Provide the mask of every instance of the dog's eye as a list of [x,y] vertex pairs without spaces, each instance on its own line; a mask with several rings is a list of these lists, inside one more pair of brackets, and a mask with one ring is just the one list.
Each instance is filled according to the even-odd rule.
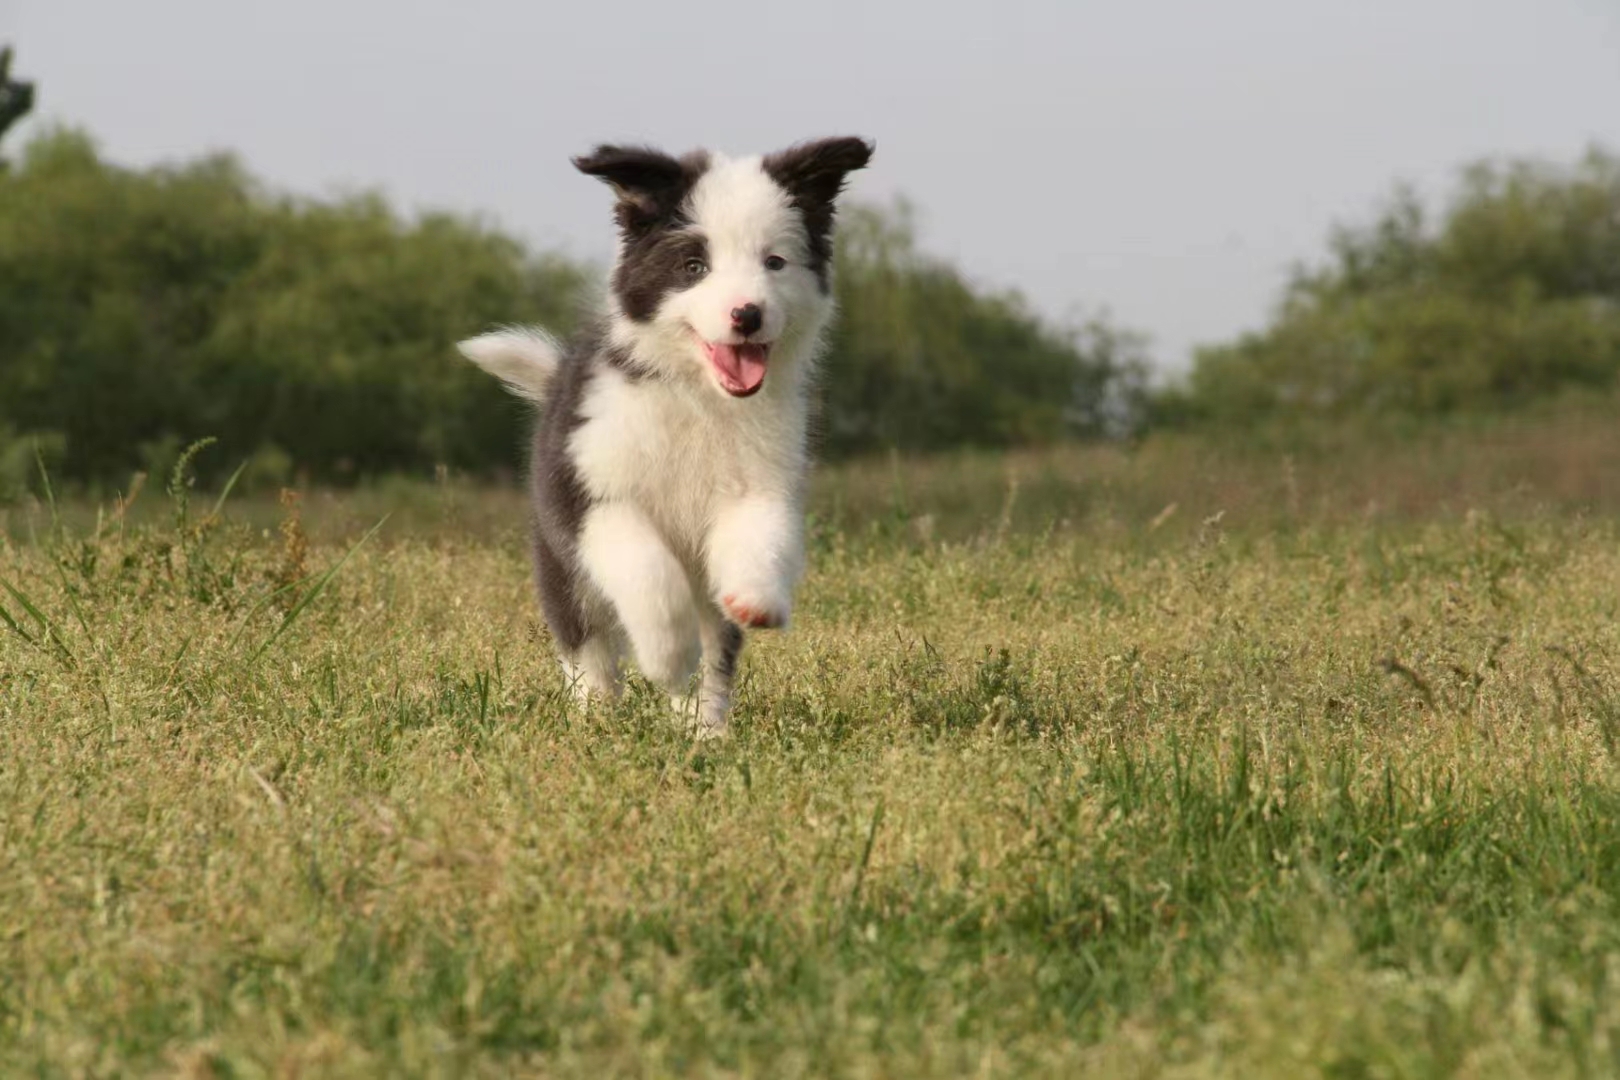
[[770,271],[778,271],[783,269],[787,264],[786,260],[780,256],[776,255],[770,255],[764,261],[765,268]]
[[684,269],[688,276],[695,278],[705,275],[708,271],[708,267],[705,261],[699,258],[694,257],[686,260],[684,264]]

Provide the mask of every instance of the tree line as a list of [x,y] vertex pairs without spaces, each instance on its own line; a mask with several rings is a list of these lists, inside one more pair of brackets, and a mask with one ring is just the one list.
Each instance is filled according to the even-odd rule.
[[[0,174],[0,497],[18,491],[42,454],[58,476],[90,485],[123,484],[135,468],[162,474],[192,439],[216,437],[215,469],[246,461],[248,483],[341,482],[445,467],[489,476],[518,464],[528,413],[453,352],[454,341],[503,322],[535,322],[565,334],[575,326],[603,270],[529,248],[480,219],[434,212],[406,219],[375,194],[320,201],[271,192],[229,155],[139,170],[108,162],[83,132],[53,129],[32,139]],[[1501,410],[1572,387],[1609,391],[1620,371],[1620,160],[1596,148],[1574,164],[1506,162],[1475,165],[1440,213],[1402,189],[1370,223],[1333,230],[1325,259],[1296,270],[1267,328],[1199,351],[1185,379],[1152,388],[1143,338],[1105,320],[1060,327],[1038,317],[1018,295],[976,288],[956,267],[924,253],[908,206],[850,206],[842,221],[836,283],[841,311],[826,356],[819,438],[824,456],[1115,437],[1161,424],[1243,430],[1272,418],[1311,419]]]
[[1620,158],[1597,147],[1572,164],[1529,161],[1481,162],[1467,168],[1458,189],[1443,210],[1435,214],[1408,188],[1398,187],[1372,222],[1333,229],[1324,260],[1295,270],[1270,325],[1237,341],[1200,350],[1188,380],[1159,396],[1160,420],[1228,425],[1275,417],[1313,420],[1395,415],[1418,418],[1509,409],[1571,389],[1609,392],[1620,372]]
[[[453,342],[503,322],[534,322],[567,334],[602,277],[601,269],[538,252],[473,217],[433,213],[406,219],[375,194],[326,201],[288,197],[268,190],[228,154],[172,166],[131,170],[106,161],[84,133],[57,129],[34,138],[0,179],[0,469],[17,481],[41,446],[58,474],[78,481],[120,483],[135,467],[160,472],[195,437],[216,436],[215,465],[248,460],[247,481],[277,482],[297,474],[329,483],[447,467],[482,474],[510,468],[518,461],[528,413],[454,353]],[[823,454],[841,456],[894,446],[924,450],[964,444],[993,446],[1109,434],[1135,423],[1147,373],[1139,340],[1102,321],[1070,328],[1044,324],[1017,295],[975,289],[956,269],[921,252],[907,207],[852,207],[844,218],[836,281],[842,314],[826,355],[819,437]]]

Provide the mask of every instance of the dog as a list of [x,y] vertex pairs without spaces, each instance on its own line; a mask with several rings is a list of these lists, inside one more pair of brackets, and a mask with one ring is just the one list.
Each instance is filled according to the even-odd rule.
[[836,204],[850,173],[867,166],[875,146],[858,137],[810,141],[763,157],[732,158],[699,150],[679,157],[644,147],[604,145],[572,161],[577,170],[612,185],[619,244],[602,310],[566,348],[536,327],[499,330],[459,343],[460,352],[538,408],[530,461],[534,567],[541,606],[568,680],[582,698],[619,696],[626,645],[641,673],[669,693],[676,709],[699,737],[724,734],[745,630],[786,628],[804,563],[804,503],[809,470],[809,417],[816,361],[834,306],[831,278]]

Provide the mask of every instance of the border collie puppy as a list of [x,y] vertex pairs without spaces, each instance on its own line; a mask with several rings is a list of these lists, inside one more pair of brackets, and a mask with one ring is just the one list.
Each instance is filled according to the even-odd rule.
[[[463,341],[459,351],[539,407],[531,460],[534,559],[541,606],[575,692],[616,697],[626,645],[642,673],[665,689],[699,735],[722,734],[744,630],[786,627],[803,562],[803,503],[808,472],[807,417],[815,357],[833,309],[830,281],[835,203],[849,173],[867,165],[874,147],[859,138],[809,142],[764,157],[730,158],[698,151],[678,158],[644,147],[602,146],[573,164],[614,188],[620,242],[605,309],[581,337],[566,348],[538,329],[508,329]],[[690,683],[701,662],[701,676],[694,699]]]

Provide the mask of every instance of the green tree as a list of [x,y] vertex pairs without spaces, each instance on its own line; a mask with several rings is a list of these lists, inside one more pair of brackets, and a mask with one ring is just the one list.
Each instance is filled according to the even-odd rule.
[[515,242],[475,222],[438,214],[404,222],[374,196],[326,204],[270,196],[227,155],[170,168],[127,170],[104,163],[85,135],[58,130],[31,141],[17,168],[0,178],[0,423],[17,436],[43,437],[60,449],[67,476],[120,479],[135,461],[160,470],[185,440],[212,433],[224,444],[215,462],[259,453],[331,479],[445,462],[477,468],[514,459],[524,417],[486,378],[451,359],[454,340],[499,321],[537,321],[567,329],[583,279],[582,271],[558,260],[530,258]]
[[1433,223],[1411,191],[1401,188],[1369,226],[1334,230],[1325,264],[1296,272],[1269,329],[1200,352],[1188,382],[1171,400],[1184,414],[1235,420],[1279,412],[1291,414],[1404,413],[1427,415],[1510,406],[1571,386],[1611,387],[1620,373],[1620,160],[1596,148],[1571,167],[1529,162],[1481,163],[1467,169],[1460,189],[1442,216]]
[[[14,52],[10,46],[0,46],[0,139],[4,138],[7,131],[32,110],[35,99],[35,88],[33,84],[12,79],[10,72]],[[0,158],[0,169],[4,168],[4,160]]]
[[1061,329],[1042,324],[1018,294],[976,291],[955,268],[920,252],[910,207],[902,201],[890,208],[852,207],[840,226],[837,286],[840,314],[830,341],[824,377],[826,446],[834,454],[882,448],[930,449],[962,444],[994,446],[1050,441],[1069,436],[1107,436],[1134,425],[1143,398],[1147,367],[1143,340],[1098,319],[1078,328]]

